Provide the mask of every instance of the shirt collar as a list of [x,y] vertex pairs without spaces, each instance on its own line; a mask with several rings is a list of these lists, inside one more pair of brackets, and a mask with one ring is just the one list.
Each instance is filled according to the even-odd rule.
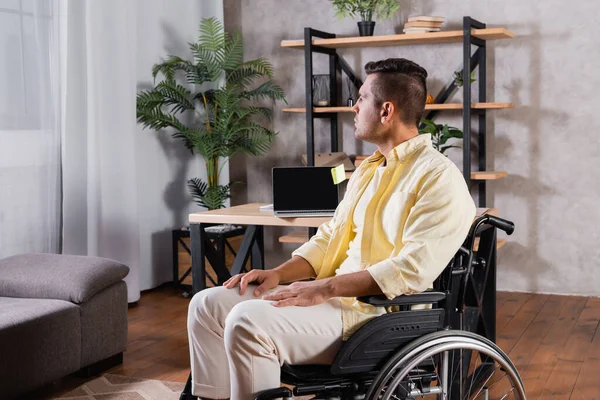
[[[431,134],[421,134],[401,143],[390,151],[387,158],[388,162],[393,160],[396,161],[404,162],[408,156],[425,146],[431,147],[432,145]],[[369,159],[370,162],[380,161],[383,156],[379,150],[376,150],[374,154]]]

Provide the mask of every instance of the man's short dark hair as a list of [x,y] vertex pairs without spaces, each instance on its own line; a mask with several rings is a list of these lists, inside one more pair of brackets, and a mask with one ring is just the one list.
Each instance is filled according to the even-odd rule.
[[374,62],[370,62],[365,65],[365,70],[367,74],[377,74],[373,82],[373,86],[372,90],[376,103],[380,105],[387,101],[391,101],[399,109],[401,118],[404,123],[408,125],[419,125],[423,115],[426,102],[427,90],[426,85],[427,71],[417,64],[409,60],[401,58],[390,58],[388,59]]

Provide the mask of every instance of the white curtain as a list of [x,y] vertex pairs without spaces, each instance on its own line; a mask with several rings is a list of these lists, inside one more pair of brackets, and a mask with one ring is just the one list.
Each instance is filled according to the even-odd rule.
[[[192,176],[206,179],[201,158],[194,157],[166,132],[143,132],[136,122],[135,99],[138,89],[152,83],[151,66],[169,53],[189,57],[187,43],[197,39],[199,22],[206,17],[223,18],[223,0],[1,0],[0,5],[0,186],[0,257],[33,252],[59,252],[107,257],[127,264],[132,269],[127,280],[130,302],[138,300],[141,290],[151,288],[171,279],[171,230],[187,224],[187,213],[200,210],[191,201],[184,183]],[[225,168],[222,175],[225,181],[229,171]]]
[[0,4],[0,258],[20,253],[43,252],[58,252],[60,248],[60,230],[61,226],[60,211],[60,144],[58,78],[58,61],[56,57],[58,45],[56,12],[51,1],[25,0],[3,0]]
[[151,66],[167,54],[187,48],[187,42],[196,40],[201,17],[223,17],[222,0],[58,0],[60,5],[60,30],[63,179],[63,253],[93,255],[115,259],[128,265],[132,271],[126,279],[130,302],[138,300],[141,290],[150,288],[171,279],[170,230],[183,226],[188,211],[193,211],[184,183],[187,178],[200,175],[201,161],[196,157],[193,161],[180,143],[171,139],[167,133],[142,132],[136,123],[135,98],[139,86],[150,83]]
[[60,0],[60,39],[62,104],[63,172],[63,253],[102,256],[123,262],[131,268],[127,280],[130,303],[139,299],[139,277],[140,261],[135,158],[136,150],[134,143],[135,122],[136,53],[135,49],[136,31],[135,2],[115,0]]

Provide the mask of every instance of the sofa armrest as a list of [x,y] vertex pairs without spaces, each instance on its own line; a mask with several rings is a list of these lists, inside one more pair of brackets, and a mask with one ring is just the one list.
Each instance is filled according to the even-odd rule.
[[69,301],[76,304],[81,304],[100,291],[122,280],[129,273],[129,268],[125,265],[113,260],[98,257],[51,254],[24,254],[0,259],[0,296],[22,298],[54,299]]
[[425,292],[409,295],[402,295],[390,300],[384,295],[365,296],[357,298],[360,301],[375,306],[385,307],[390,306],[397,306],[421,304],[427,304],[436,303],[445,299],[447,295],[443,292],[435,291],[425,291]]

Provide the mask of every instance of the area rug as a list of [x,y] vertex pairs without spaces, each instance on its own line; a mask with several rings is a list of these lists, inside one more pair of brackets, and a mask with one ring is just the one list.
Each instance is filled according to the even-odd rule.
[[102,376],[86,383],[74,390],[53,399],[56,400],[178,400],[185,384],[181,383],[144,379],[110,374],[106,374]]

